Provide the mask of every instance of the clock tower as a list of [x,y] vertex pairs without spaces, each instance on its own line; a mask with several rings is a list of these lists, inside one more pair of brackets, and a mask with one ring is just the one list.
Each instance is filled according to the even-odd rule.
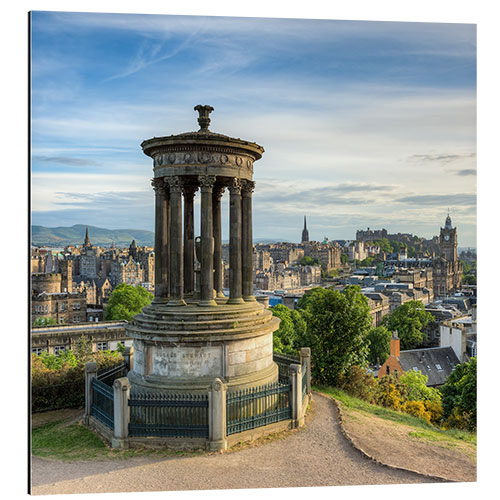
[[446,216],[445,226],[440,229],[439,246],[440,250],[440,254],[446,261],[450,262],[454,262],[458,261],[457,244],[457,229],[452,227],[452,223],[449,213],[447,217]]

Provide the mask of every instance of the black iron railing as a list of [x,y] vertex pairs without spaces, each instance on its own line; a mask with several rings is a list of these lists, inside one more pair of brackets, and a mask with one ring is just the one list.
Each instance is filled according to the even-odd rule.
[[291,384],[272,383],[262,386],[227,393],[226,398],[226,434],[229,435],[241,432],[291,418]]
[[191,438],[209,438],[208,400],[208,394],[155,394],[147,393],[131,395],[129,400],[130,412],[129,435],[134,436],[186,437]]
[[91,384],[92,397],[91,414],[111,429],[114,429],[114,395],[112,387],[111,387],[102,381],[96,378],[93,378]]

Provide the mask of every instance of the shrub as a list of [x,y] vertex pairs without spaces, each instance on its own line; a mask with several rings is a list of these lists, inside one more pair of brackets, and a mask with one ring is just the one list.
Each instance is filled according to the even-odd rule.
[[431,414],[426,410],[425,403],[421,401],[408,400],[401,405],[400,409],[404,412],[414,416],[426,420],[429,424],[431,421]]
[[443,414],[443,409],[440,401],[424,401],[425,407],[430,416],[430,423],[434,425],[438,425],[441,421]]
[[[85,362],[89,360],[86,356],[79,358],[71,351],[67,351],[58,355],[50,354],[45,352],[40,355],[32,354],[31,360],[32,412],[56,409],[76,407],[82,407],[85,402]],[[92,354],[91,358],[97,362],[99,369],[108,368],[119,362],[123,358],[119,352],[100,351]]]
[[376,389],[375,398],[375,403],[388,408],[396,410],[399,410],[401,406],[407,399],[406,389],[403,384],[401,384],[397,375],[392,374],[390,375],[386,375],[379,379]]
[[377,383],[376,379],[371,375],[366,373],[366,370],[355,365],[339,375],[337,386],[352,396],[361,399],[370,403],[374,403]]

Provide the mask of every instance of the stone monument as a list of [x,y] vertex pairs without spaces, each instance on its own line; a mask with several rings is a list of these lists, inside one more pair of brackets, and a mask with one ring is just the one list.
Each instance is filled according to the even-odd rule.
[[[252,223],[253,164],[262,157],[264,149],[256,144],[209,131],[211,106],[198,105],[194,109],[199,112],[199,131],[148,139],[141,144],[143,152],[153,159],[153,187],[155,191],[155,297],[151,304],[143,309],[125,329],[134,340],[133,368],[128,375],[133,392],[207,392],[215,378],[220,378],[230,390],[238,390],[278,381],[278,367],[273,361],[273,332],[278,328],[279,320],[253,296]],[[222,291],[221,199],[225,188],[230,192],[230,256],[229,297],[225,297]],[[199,191],[201,196],[200,239],[195,244],[194,229],[194,196]],[[196,274],[199,282],[195,290],[195,247],[199,264]]]

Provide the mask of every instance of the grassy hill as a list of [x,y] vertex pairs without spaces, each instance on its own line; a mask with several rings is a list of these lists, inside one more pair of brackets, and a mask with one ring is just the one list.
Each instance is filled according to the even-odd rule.
[[[86,226],[80,224],[69,227],[57,227],[53,228],[37,225],[31,225],[32,239],[32,244],[40,246],[55,246],[78,245],[83,244],[85,236]],[[103,246],[109,246],[114,241],[117,246],[128,246],[134,238],[139,246],[154,246],[154,233],[150,231],[135,229],[108,229],[92,226],[88,226],[90,240],[92,244]]]

